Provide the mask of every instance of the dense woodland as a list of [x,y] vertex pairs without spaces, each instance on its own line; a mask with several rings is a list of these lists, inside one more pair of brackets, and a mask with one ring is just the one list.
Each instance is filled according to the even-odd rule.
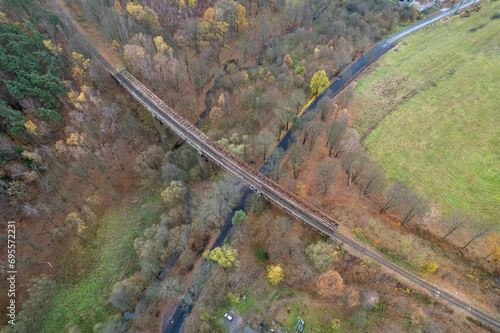
[[[179,113],[194,123],[204,114],[199,128],[257,169],[269,158],[268,176],[339,219],[351,222],[355,237],[377,247],[397,263],[430,279],[438,272],[441,280],[474,294],[474,302],[499,307],[498,274],[499,238],[493,235],[494,225],[459,212],[447,217],[435,216],[436,209],[426,198],[401,183],[388,184],[384,174],[364,151],[360,138],[350,125],[353,88],[348,88],[333,101],[320,99],[316,113],[300,118],[300,111],[355,59],[394,30],[417,19],[413,10],[388,0],[304,1],[261,0],[175,1],[146,0],[133,2],[96,0],[55,2],[4,0],[0,5],[0,200],[2,221],[18,220],[18,270],[23,273],[18,285],[18,321],[16,326],[4,326],[4,332],[157,332],[164,315],[180,303],[195,306],[186,324],[188,332],[222,332],[220,309],[238,308],[240,293],[259,280],[270,282],[261,288],[264,294],[283,287],[283,294],[303,293],[339,310],[343,318],[325,318],[318,328],[332,329],[342,321],[348,327],[364,330],[375,312],[379,317],[370,325],[370,331],[434,330],[439,320],[459,329],[482,329],[464,318],[452,324],[454,310],[442,303],[424,314],[432,300],[416,292],[410,294],[397,280],[334,244],[322,241],[320,236],[255,195],[247,198],[244,210],[231,214],[245,187],[191,149],[121,89],[95,55],[95,49],[116,66],[127,69]],[[473,234],[462,244],[440,243],[457,230],[470,228]],[[488,254],[481,249],[466,254],[452,245],[467,247],[482,238],[491,239]],[[211,250],[211,245],[228,220],[234,225],[224,245]],[[271,152],[288,130],[293,132],[294,144],[290,149]],[[252,322],[267,321],[268,304],[252,313]],[[445,231],[441,234],[426,225],[430,220],[439,220]],[[123,321],[124,312],[136,313],[131,321]],[[469,261],[489,256],[478,267]],[[88,287],[74,299],[77,285]],[[2,295],[0,304],[4,310],[8,300]],[[377,302],[368,302],[375,293]]]

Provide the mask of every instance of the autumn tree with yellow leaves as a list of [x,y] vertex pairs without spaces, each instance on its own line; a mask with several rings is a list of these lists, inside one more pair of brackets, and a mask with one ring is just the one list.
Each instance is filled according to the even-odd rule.
[[214,8],[210,7],[204,12],[203,20],[200,24],[200,28],[202,36],[202,40],[205,45],[219,46],[223,45],[224,34],[228,31],[229,27],[228,23],[218,20],[216,12]]
[[181,181],[171,181],[170,185],[161,193],[161,196],[167,206],[171,207],[172,206],[180,204],[185,201],[185,197],[187,190],[186,188]]
[[238,18],[237,22],[238,28],[238,32],[243,33],[241,32],[245,32],[248,26],[248,23],[246,19],[246,10],[244,6],[240,4],[239,6],[238,4]]
[[72,59],[74,63],[73,72],[72,70],[73,77],[78,83],[82,85],[86,83],[88,80],[88,69],[89,67],[90,59],[86,59],[83,55],[76,52],[72,52]]
[[329,81],[324,70],[315,73],[311,80],[310,85],[310,89],[313,96],[319,95],[329,84]]
[[160,27],[157,14],[150,8],[146,6],[141,6],[143,5],[132,3],[134,2],[129,2],[126,8],[128,13],[136,20],[143,24],[149,28],[157,31]]
[[230,247],[230,246],[226,244],[221,247],[217,247],[212,250],[208,250],[203,253],[204,258],[212,260],[216,262],[225,270],[232,266],[237,266],[240,264],[236,258],[238,254],[237,250]]
[[82,233],[87,227],[84,223],[82,219],[80,218],[78,213],[76,212],[72,212],[67,215],[66,220],[69,224],[73,224],[77,226],[78,230],[78,233]]
[[490,253],[483,259],[486,259],[492,256],[495,260],[500,261],[500,237],[497,233],[493,233],[488,239],[489,249],[490,247]]
[[54,41],[48,40],[44,40],[43,42],[44,46],[48,49],[55,55],[58,57],[59,57],[64,54],[61,44],[53,42]]
[[267,274],[266,276],[270,283],[274,286],[276,286],[280,284],[284,279],[284,270],[281,265],[277,264],[279,265],[271,265],[267,267]]

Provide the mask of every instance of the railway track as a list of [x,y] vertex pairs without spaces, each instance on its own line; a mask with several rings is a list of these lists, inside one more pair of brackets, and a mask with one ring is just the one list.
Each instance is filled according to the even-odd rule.
[[500,332],[500,321],[473,307],[467,303],[428,283],[385,259],[375,252],[368,249],[361,244],[344,235],[335,232],[340,223],[332,217],[258,172],[226,149],[215,142],[192,124],[170,108],[139,81],[126,71],[116,71],[110,70],[115,78],[126,90],[155,116],[201,153],[240,179],[251,188],[295,217],[303,221],[331,239],[339,241],[351,247],[360,253],[372,259],[430,292],[433,297],[442,299],[455,306],[464,310],[484,323]]
[[398,274],[403,276],[412,282],[429,291],[434,298],[440,298],[457,307],[461,308],[486,324],[497,330],[500,330],[500,322],[494,318],[471,306],[467,303],[448,293],[426,282],[382,257],[375,252],[368,249],[361,244],[344,235],[336,233],[330,238],[336,239],[350,246],[357,251],[364,255],[369,257]]

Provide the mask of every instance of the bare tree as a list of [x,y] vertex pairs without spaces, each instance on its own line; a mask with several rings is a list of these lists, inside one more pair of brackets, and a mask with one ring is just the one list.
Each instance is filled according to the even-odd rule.
[[387,210],[395,207],[402,204],[405,198],[411,190],[404,184],[399,182],[396,182],[390,186],[388,191],[386,195],[386,200],[384,206],[380,210],[380,214]]
[[368,165],[370,160],[362,151],[357,150],[348,154],[344,160],[343,165],[344,169],[348,175],[347,185],[351,188],[352,182],[356,183],[363,172]]
[[181,282],[179,278],[172,278],[174,277],[167,279],[162,282],[159,289],[159,295],[162,299],[168,296],[173,296],[177,295],[181,293],[182,288]]
[[330,125],[327,140],[325,147],[328,146],[329,156],[339,157],[342,154],[343,150],[342,140],[347,128],[345,123],[338,121],[333,121]]
[[317,106],[319,110],[321,122],[325,122],[331,112],[333,108],[333,107],[332,103],[329,97],[325,96],[318,101],[318,102]]
[[308,141],[308,145],[309,151],[313,151],[312,150],[318,138],[321,134],[323,130],[323,126],[321,122],[316,120],[312,121],[310,121],[305,128],[303,132],[304,133],[303,144],[305,144],[307,140]]
[[265,205],[265,198],[257,193],[253,193],[245,202],[245,211],[251,212],[256,215],[260,214],[264,211]]
[[303,169],[305,160],[305,155],[301,147],[297,142],[292,148],[289,155],[289,159],[291,166],[292,164],[293,174],[295,179],[298,178],[299,174]]
[[109,301],[112,305],[124,312],[133,310],[134,306],[138,299],[139,292],[139,288],[132,279],[126,279],[119,282],[115,283]]
[[485,236],[490,233],[494,230],[495,225],[492,221],[488,220],[478,220],[473,222],[471,226],[469,228],[470,233],[472,234],[472,238],[462,247],[462,249],[466,249],[471,243],[477,239]]
[[435,206],[434,208],[431,204],[429,207],[429,208],[422,218],[417,224],[416,229],[419,230],[420,230],[422,224],[423,224],[431,219],[435,215],[436,211]]
[[340,110],[348,107],[349,104],[352,100],[354,96],[354,86],[350,85],[344,89],[338,96],[336,99],[337,104]]
[[360,181],[359,198],[362,199],[370,194],[378,192],[383,190],[387,186],[387,181],[385,175],[381,169],[377,166],[372,164],[364,174]]
[[400,225],[405,225],[411,221],[415,217],[423,217],[429,208],[429,204],[426,198],[419,194],[411,193],[405,198],[405,202],[404,206],[403,211],[407,211]]
[[286,216],[281,216],[283,217],[279,217],[275,222],[276,227],[281,237],[283,237],[285,233],[291,229],[292,225],[291,220]]
[[197,55],[200,53],[201,48],[203,44],[202,37],[202,31],[200,27],[200,23],[198,18],[191,18],[184,21],[181,28],[177,31],[176,37],[179,42],[184,43],[192,47],[195,51]]
[[277,140],[280,140],[282,132],[288,130],[289,122],[291,122],[294,114],[293,115],[292,109],[287,103],[281,102],[276,108],[274,112],[274,127],[277,133]]
[[190,287],[186,293],[182,296],[180,305],[185,311],[194,306],[198,300],[200,291],[195,287]]
[[263,155],[264,161],[267,157],[267,154],[269,150],[270,146],[271,147],[275,140],[274,136],[268,131],[264,131],[259,134],[259,135],[257,139],[257,147],[258,151],[263,153]]
[[262,173],[277,182],[278,182],[281,177],[284,169],[280,168],[281,162],[284,156],[284,151],[282,147],[277,147],[273,152],[269,158],[264,165]]
[[236,198],[235,194],[238,188],[238,181],[232,177],[229,181],[219,181],[214,184],[212,191],[208,199],[205,199],[200,210],[201,219],[207,219],[211,217],[219,226],[222,232],[224,217],[231,212],[232,206],[235,202]]
[[457,230],[466,227],[466,226],[471,224],[472,221],[470,217],[465,212],[461,211],[455,211],[452,215],[444,219],[443,221],[447,228],[446,234],[438,241],[442,242],[447,237]]
[[329,158],[324,158],[319,164],[316,170],[316,182],[318,186],[322,188],[323,195],[326,195],[328,189],[333,182],[335,178],[335,170],[337,165],[335,161]]

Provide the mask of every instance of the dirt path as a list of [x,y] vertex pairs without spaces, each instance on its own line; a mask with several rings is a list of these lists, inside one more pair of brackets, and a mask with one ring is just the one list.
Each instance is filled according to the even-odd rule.
[[63,15],[57,15],[61,18],[67,19],[72,26],[81,34],[86,38],[86,39],[102,57],[116,68],[123,68],[124,66],[119,55],[109,42],[104,40],[96,27],[91,22],[87,21],[86,22],[87,27],[82,27],[74,18],[70,11],[61,0],[56,0],[51,3],[54,10]]

